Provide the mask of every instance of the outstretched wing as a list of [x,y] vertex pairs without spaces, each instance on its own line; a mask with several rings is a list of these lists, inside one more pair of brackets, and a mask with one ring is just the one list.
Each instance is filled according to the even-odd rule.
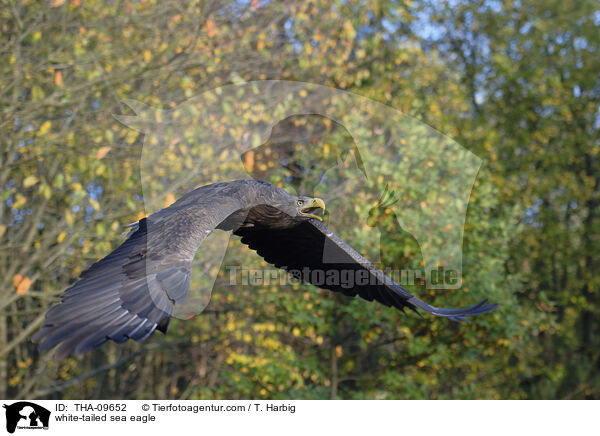
[[187,297],[191,279],[191,263],[200,244],[217,225],[240,206],[234,194],[237,186],[246,182],[207,185],[185,195],[172,205],[139,222],[138,227],[124,243],[107,256],[94,264],[62,295],[60,303],[49,309],[43,326],[32,338],[34,342],[40,342],[40,350],[47,350],[59,344],[55,355],[57,360],[73,353],[84,353],[110,339],[118,343],[131,339],[142,342],[157,329],[166,333],[176,303],[182,303]]
[[33,342],[42,342],[39,348],[43,352],[61,343],[56,352],[56,359],[62,359],[73,352],[83,353],[111,339],[119,344],[130,338],[142,342],[156,329],[166,332],[174,307],[174,302],[185,300],[190,284],[190,268],[192,259],[162,250],[153,252],[148,250],[148,222],[144,219],[139,222],[138,229],[119,247],[107,256],[94,264],[80,276],[79,280],[62,295],[60,304],[53,306],[47,313],[43,326],[33,337]]
[[322,223],[317,220],[311,219],[291,228],[283,229],[275,229],[248,227],[242,227],[233,232],[241,238],[241,242],[253,249],[269,263],[286,270],[300,279],[313,284],[321,288],[339,292],[352,297],[358,295],[369,302],[375,300],[387,306],[392,306],[402,310],[407,307],[413,310],[421,309],[428,313],[457,321],[466,320],[465,317],[486,313],[496,308],[498,304],[486,304],[487,299],[467,308],[461,309],[448,309],[431,306],[416,297],[386,275],[360,254],[345,243]]

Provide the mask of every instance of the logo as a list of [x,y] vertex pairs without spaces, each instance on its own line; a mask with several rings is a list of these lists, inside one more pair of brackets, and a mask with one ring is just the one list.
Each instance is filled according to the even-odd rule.
[[6,428],[9,433],[14,433],[16,429],[48,429],[50,416],[51,412],[43,407],[31,402],[23,401],[3,406],[6,410]]
[[[424,283],[428,289],[457,289],[462,286],[463,236],[469,200],[482,160],[455,141],[421,122],[377,101],[331,87],[299,82],[268,80],[238,83],[206,91],[170,109],[157,109],[133,100],[123,101],[136,115],[114,115],[123,124],[144,134],[140,172],[146,216],[197,187],[220,181],[247,179],[276,181],[291,195],[307,195],[324,199],[328,210],[327,226],[368,259],[394,271],[407,270],[405,284]],[[230,240],[227,232],[212,232],[207,235],[194,259],[190,294],[185,304],[176,306],[174,316],[184,318],[202,312],[207,306]],[[325,243],[322,255],[323,264],[341,264],[335,244]],[[407,249],[400,253],[384,247],[381,240],[393,240]],[[148,228],[148,243],[161,234]],[[165,303],[153,301],[159,308]],[[152,270],[152,261],[145,266]]]

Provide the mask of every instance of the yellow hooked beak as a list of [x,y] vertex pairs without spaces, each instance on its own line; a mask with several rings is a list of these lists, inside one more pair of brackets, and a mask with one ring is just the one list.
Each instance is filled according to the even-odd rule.
[[316,219],[323,222],[323,216],[319,215],[312,213],[315,212],[320,208],[323,214],[326,208],[325,203],[322,199],[318,198],[312,198],[307,204],[307,205],[300,210],[300,215]]

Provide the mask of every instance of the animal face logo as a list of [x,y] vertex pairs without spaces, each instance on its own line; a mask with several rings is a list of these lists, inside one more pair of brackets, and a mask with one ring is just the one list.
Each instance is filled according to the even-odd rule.
[[6,417],[6,428],[9,433],[14,433],[16,429],[48,429],[50,416],[51,412],[43,407],[31,402],[23,401],[8,405],[4,405]]
[[[147,215],[161,209],[169,198],[176,198],[198,186],[220,181],[257,178],[275,182],[291,193],[323,198],[327,202],[328,227],[373,262],[408,262],[421,270],[428,289],[456,289],[461,287],[463,231],[470,194],[482,161],[455,141],[393,108],[361,96],[329,87],[298,82],[278,81],[258,81],[226,86],[205,92],[169,110],[159,110],[131,100],[123,101],[135,111],[135,116],[115,116],[123,123],[144,133],[141,169],[142,186]],[[193,262],[202,274],[194,274],[190,295],[185,311],[201,312],[208,303],[230,237],[225,232],[212,232]],[[315,117],[320,117],[327,129],[340,125],[350,139],[350,145],[337,153],[330,140],[311,140],[306,128]],[[398,253],[380,251],[381,238],[403,238],[410,247],[401,258]],[[324,247],[323,262],[337,262],[329,250]],[[305,123],[289,123],[292,117],[307,119]],[[285,169],[288,175],[276,176],[277,169]]]

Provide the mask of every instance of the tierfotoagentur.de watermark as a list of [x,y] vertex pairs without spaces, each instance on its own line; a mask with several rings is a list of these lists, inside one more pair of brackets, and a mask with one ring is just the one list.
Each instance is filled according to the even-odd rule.
[[275,284],[281,286],[308,283],[318,286],[338,286],[348,290],[356,286],[377,285],[391,285],[395,282],[403,286],[411,286],[423,284],[428,282],[443,283],[453,286],[461,279],[455,270],[445,270],[441,267],[430,271],[431,277],[427,279],[423,270],[385,268],[383,271],[385,276],[376,276],[363,269],[359,270],[353,269],[312,269],[308,268],[284,270],[275,268],[253,268],[236,265],[225,265],[224,269],[226,273],[226,284],[233,286],[255,286]]

